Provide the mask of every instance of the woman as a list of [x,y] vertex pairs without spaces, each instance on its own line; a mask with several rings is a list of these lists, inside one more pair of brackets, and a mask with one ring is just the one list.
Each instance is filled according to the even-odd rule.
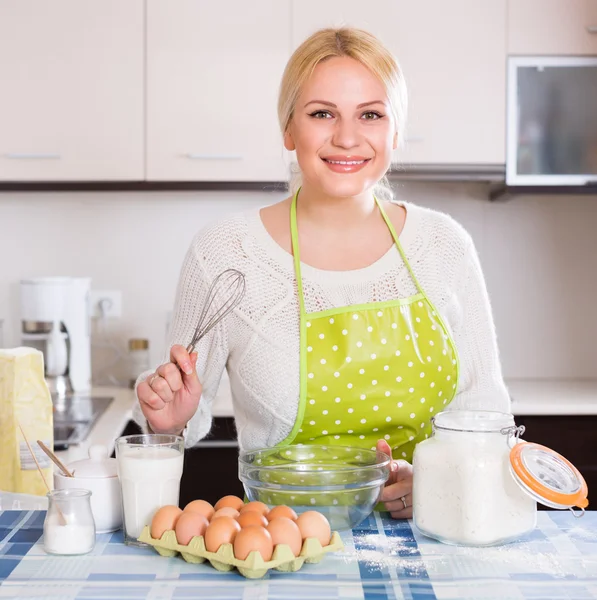
[[[403,202],[385,202],[389,191],[382,182],[394,150],[402,140],[406,114],[405,84],[393,56],[372,35],[356,29],[323,29],[306,40],[291,57],[281,83],[278,112],[286,149],[295,150],[302,178],[291,183],[292,195],[279,204],[231,217],[198,233],[187,254],[180,278],[171,335],[170,362],[139,378],[137,421],[155,432],[185,432],[187,445],[193,445],[210,431],[212,403],[225,366],[229,373],[240,447],[245,450],[290,442],[374,446],[393,455],[392,474],[381,499],[396,519],[412,516],[412,454],[416,443],[431,435],[431,418],[437,411],[468,408],[509,411],[509,399],[503,382],[491,312],[479,262],[469,235],[446,215]],[[245,273],[247,292],[240,306],[205,338],[191,357],[186,351],[211,280],[228,267]]]

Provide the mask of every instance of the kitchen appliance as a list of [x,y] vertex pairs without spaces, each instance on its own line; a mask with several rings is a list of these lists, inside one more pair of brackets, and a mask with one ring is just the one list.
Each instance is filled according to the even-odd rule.
[[507,130],[506,183],[511,186],[593,186],[597,183],[597,72],[597,57],[585,57],[522,56],[508,58]]
[[70,444],[82,441],[95,421],[111,402],[111,398],[90,397],[91,387],[91,350],[89,293],[91,280],[87,278],[63,277],[45,277],[25,279],[20,282],[21,299],[22,345],[39,349],[44,355],[44,375],[51,393],[54,406],[54,449],[64,449]]
[[91,355],[89,298],[90,286],[90,278],[50,277],[21,280],[21,291],[22,343],[26,346],[35,347],[44,353],[45,375],[52,394],[63,397],[70,393],[85,393],[91,390]]

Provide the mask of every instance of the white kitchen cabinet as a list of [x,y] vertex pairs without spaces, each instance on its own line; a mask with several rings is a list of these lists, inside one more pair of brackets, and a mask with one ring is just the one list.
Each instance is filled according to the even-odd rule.
[[597,0],[509,0],[508,9],[508,54],[515,55],[597,55]]
[[0,12],[0,181],[139,180],[144,178],[143,126],[143,0],[59,0],[52,2],[41,0],[1,0]]
[[405,148],[396,153],[396,162],[404,164],[494,164],[505,162],[506,0],[373,0],[365,4],[357,0],[302,0],[293,4],[293,47],[320,27],[346,25],[360,27],[376,34],[397,57],[406,79],[409,95],[409,113]]
[[278,86],[290,51],[290,0],[226,0],[215,3],[207,0],[180,0],[174,3],[164,0],[147,0],[147,179],[155,181],[173,180],[182,181],[278,181],[287,179],[287,170],[281,134],[278,127],[276,107]]

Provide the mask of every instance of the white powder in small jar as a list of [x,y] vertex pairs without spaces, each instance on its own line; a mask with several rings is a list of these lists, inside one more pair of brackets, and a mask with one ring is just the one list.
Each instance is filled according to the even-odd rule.
[[[415,524],[422,533],[446,543],[475,546],[494,545],[516,539],[535,528],[537,515],[536,502],[518,485],[510,471],[508,439],[499,429],[514,424],[511,415],[478,411],[456,411],[437,415],[434,437],[417,444],[413,460],[413,516]],[[485,414],[490,421],[500,415],[504,423],[489,423],[486,428],[493,427],[493,431],[470,431],[481,426],[479,421]],[[451,430],[441,429],[442,415],[450,415],[443,418],[443,423],[451,426]]]
[[71,555],[84,554],[89,552],[94,548],[95,542],[95,528],[93,524],[78,524],[68,515],[60,517],[58,514],[49,514],[44,523],[43,532],[44,530],[43,545],[44,549],[47,553],[61,555]]

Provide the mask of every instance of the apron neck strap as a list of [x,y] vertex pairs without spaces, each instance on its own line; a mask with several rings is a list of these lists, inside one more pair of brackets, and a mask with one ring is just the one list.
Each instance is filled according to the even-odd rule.
[[297,214],[297,200],[300,187],[294,195],[291,205],[290,218],[291,242],[293,256],[294,260],[295,274],[297,285],[300,313],[301,315],[305,315],[305,311],[302,280],[298,237]]
[[397,248],[417,289],[418,293],[424,293],[413,271],[404,251],[394,227],[386,213],[380,201],[375,197],[375,201],[386,224],[391,234]]
[[[297,200],[300,189],[294,195],[291,205],[290,216],[291,241],[299,301],[301,314],[305,314],[300,258],[298,238],[297,213]],[[395,244],[400,254],[419,293],[424,293],[417,279],[405,254],[394,227],[386,213],[380,201],[375,197],[375,201],[382,216],[391,234]]]

